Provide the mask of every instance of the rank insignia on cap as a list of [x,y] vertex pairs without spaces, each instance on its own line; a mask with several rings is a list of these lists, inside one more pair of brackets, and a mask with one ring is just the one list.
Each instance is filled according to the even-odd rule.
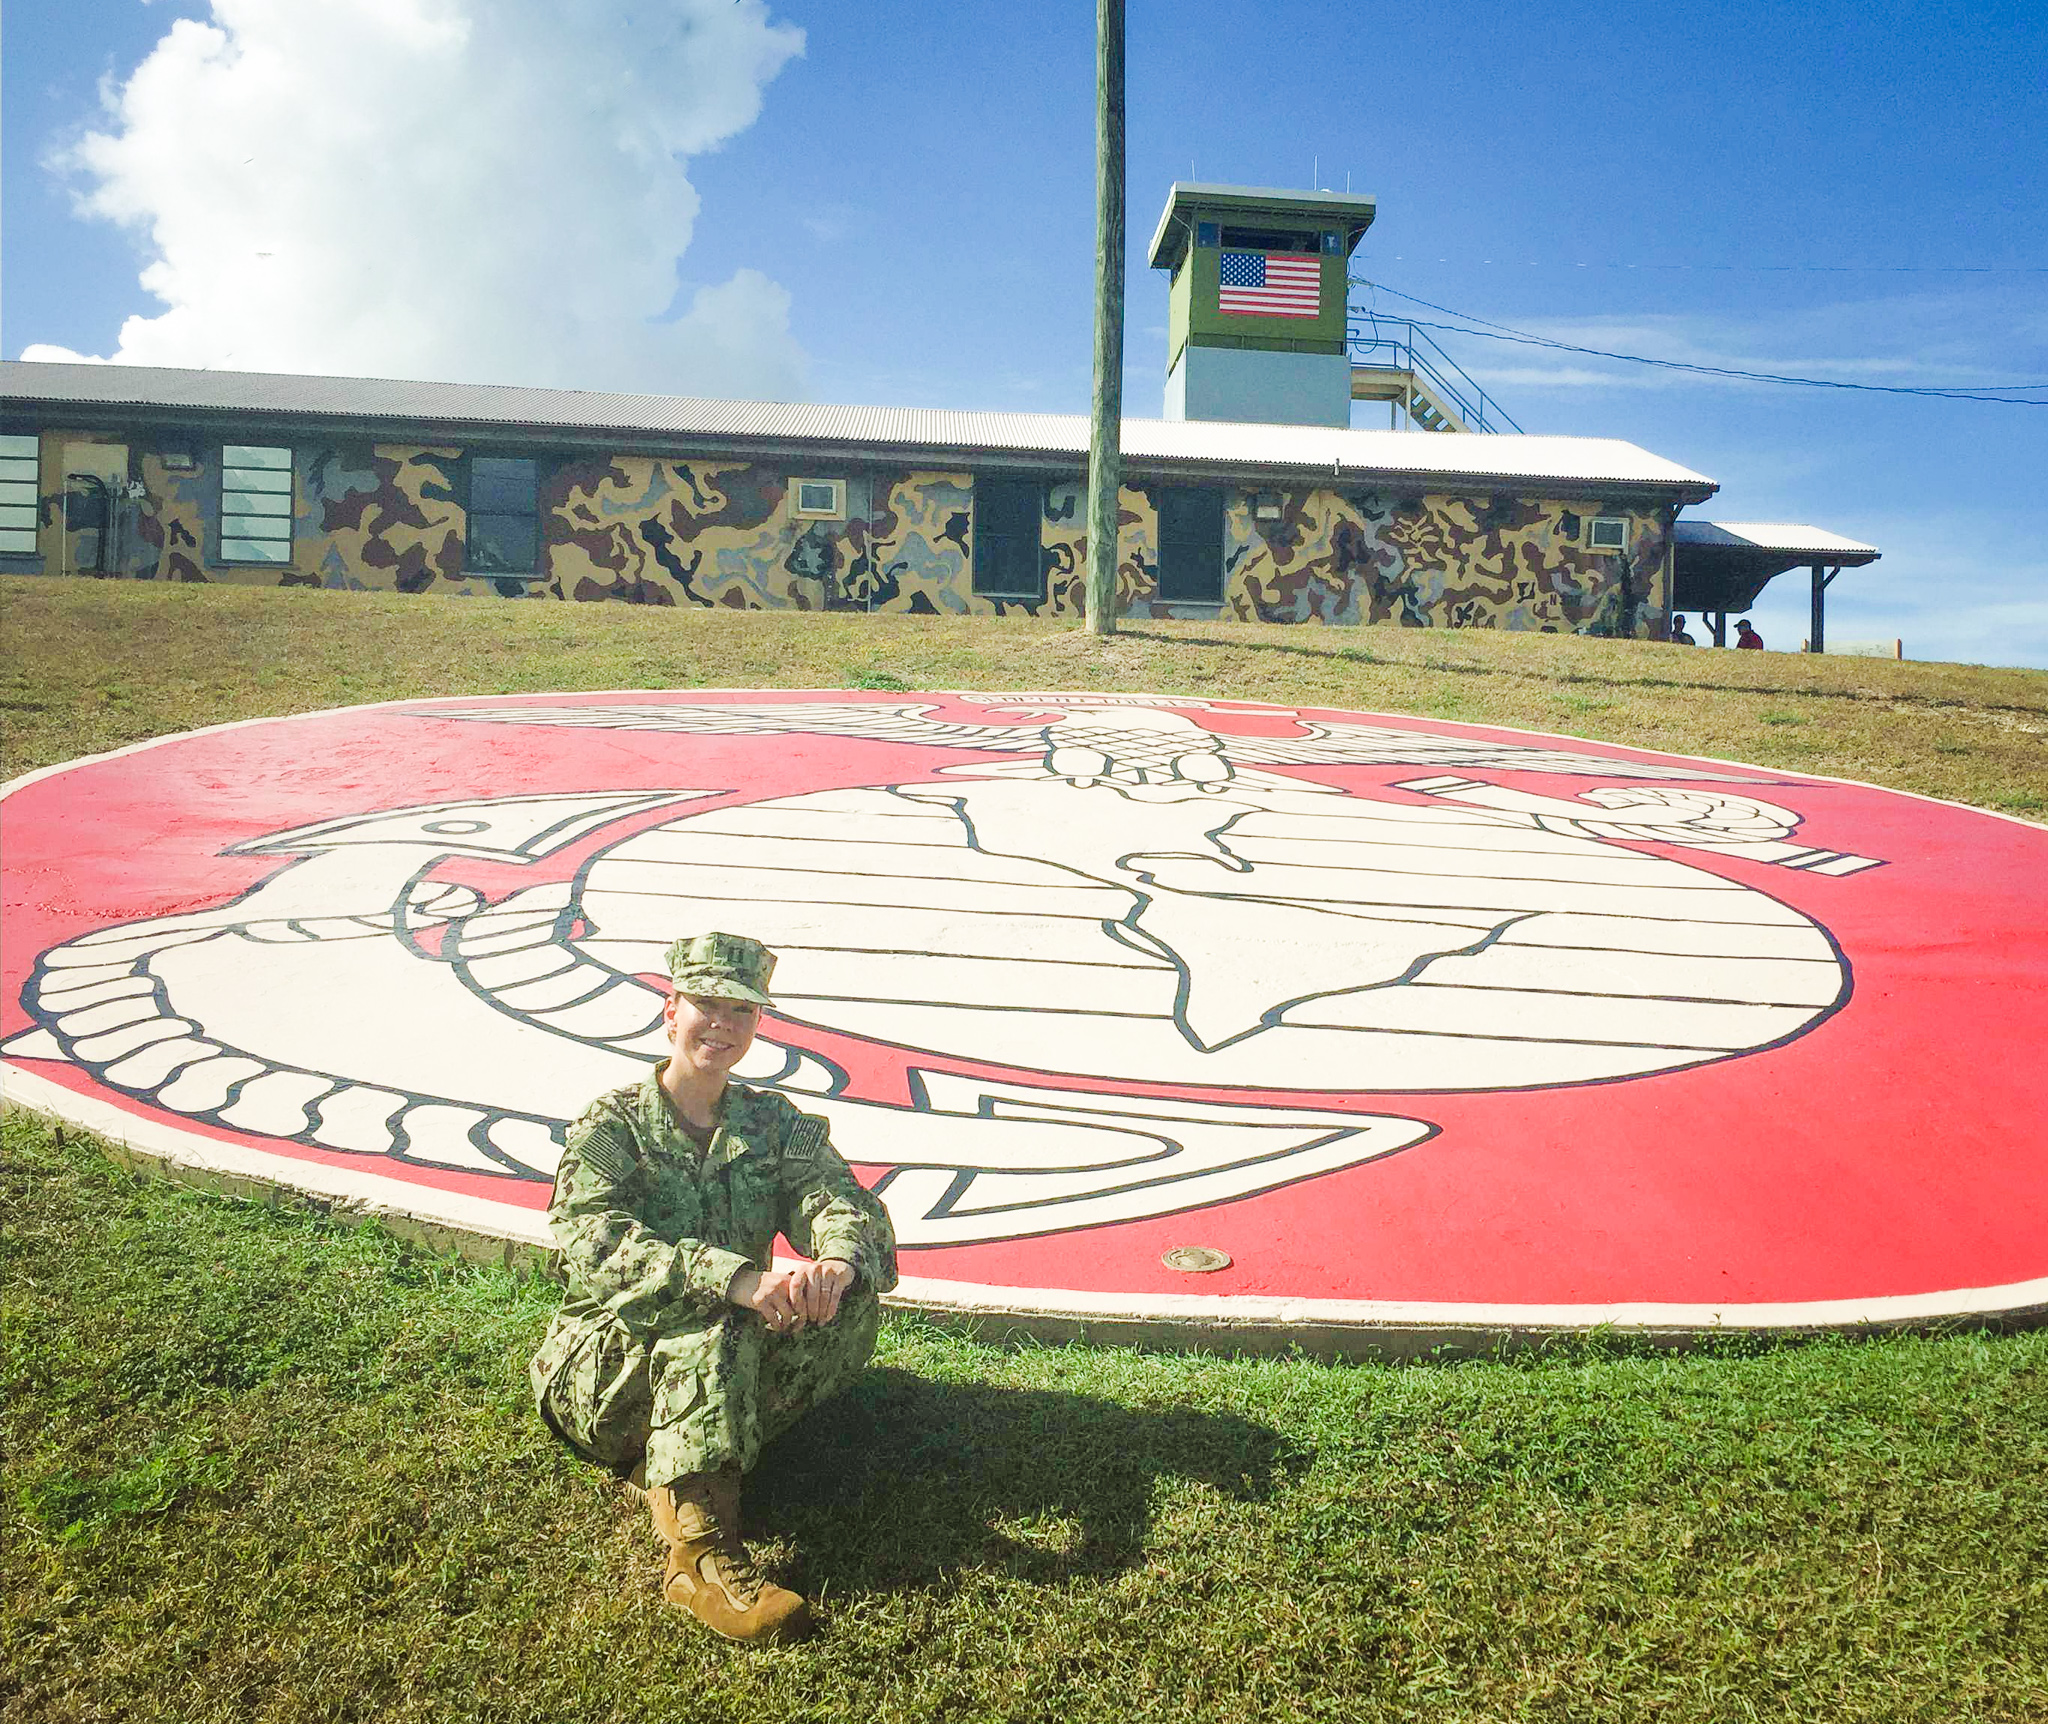
[[765,1006],[772,1004],[767,990],[776,962],[775,955],[757,940],[720,931],[677,939],[666,954],[670,977],[677,993],[735,1000]]

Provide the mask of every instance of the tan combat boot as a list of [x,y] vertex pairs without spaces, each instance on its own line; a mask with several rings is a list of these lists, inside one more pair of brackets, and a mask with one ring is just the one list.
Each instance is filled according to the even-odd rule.
[[793,1637],[808,1624],[804,1598],[761,1578],[739,1535],[740,1476],[736,1468],[688,1475],[646,1492],[655,1528],[671,1546],[663,1582],[666,1599],[688,1610],[719,1635],[738,1641],[749,1642]]

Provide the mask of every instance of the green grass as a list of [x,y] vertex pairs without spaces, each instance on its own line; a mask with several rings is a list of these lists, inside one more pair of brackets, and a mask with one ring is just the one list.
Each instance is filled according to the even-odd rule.
[[524,1366],[554,1299],[546,1284],[434,1259],[379,1232],[140,1179],[18,1111],[5,1120],[1,1288],[0,1709],[11,1719],[1186,1719],[2025,1720],[2048,1707],[2048,1333],[1752,1349],[1679,1359],[1574,1349],[1543,1357],[1441,1367],[1339,1366],[993,1346],[892,1320],[868,1378],[766,1458],[749,1502],[770,1561],[824,1605],[826,1633],[791,1650],[728,1649],[658,1604],[656,1545],[621,1492],[550,1444],[527,1404]]
[[[38,1719],[1020,1719],[1807,1720],[2048,1721],[2048,1332],[1638,1356],[1590,1345],[1495,1362],[1392,1368],[996,1346],[892,1320],[874,1372],[766,1462],[749,1501],[780,1575],[823,1601],[827,1634],[797,1649],[733,1650],[681,1623],[656,1600],[657,1550],[636,1509],[546,1439],[527,1402],[523,1365],[555,1299],[545,1284],[435,1259],[378,1231],[133,1178],[87,1136],[12,1114],[0,1137],[0,1715]],[[1429,713],[1858,777],[2038,817],[2048,806],[2048,676],[2035,672],[1666,649],[1632,643],[1487,634],[1145,625],[1107,642],[1033,622],[704,613],[0,579],[0,715],[10,773],[203,723],[403,696],[604,687],[799,686],[1137,689]]]
[[1380,710],[1507,725],[1856,778],[2033,816],[2048,804],[2048,672],[1678,648],[1653,644],[1498,632],[1144,623],[1102,642],[1067,624],[1008,619],[763,613],[421,599],[398,595],[60,580],[0,576],[0,753],[9,774],[203,724],[389,699],[496,692],[621,688],[804,687],[1134,690]]

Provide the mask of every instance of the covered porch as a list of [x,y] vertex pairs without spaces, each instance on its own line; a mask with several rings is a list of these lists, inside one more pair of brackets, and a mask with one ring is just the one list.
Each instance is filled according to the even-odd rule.
[[1827,588],[1844,568],[1865,566],[1880,557],[1880,549],[1809,525],[1780,522],[1715,522],[1680,518],[1674,528],[1673,612],[1699,611],[1717,646],[1725,646],[1728,617],[1749,611],[1768,582],[1792,568],[1807,567],[1811,578],[1811,620],[1807,651],[1825,652],[1825,600]]

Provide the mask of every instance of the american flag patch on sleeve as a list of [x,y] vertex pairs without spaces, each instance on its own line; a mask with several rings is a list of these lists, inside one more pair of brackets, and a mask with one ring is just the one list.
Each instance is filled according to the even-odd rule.
[[572,1151],[586,1165],[614,1184],[624,1181],[634,1171],[637,1161],[623,1132],[615,1125],[608,1123],[595,1128],[579,1142],[571,1146]]
[[783,1152],[786,1159],[806,1161],[815,1159],[829,1144],[827,1121],[815,1116],[801,1115],[785,1143]]

